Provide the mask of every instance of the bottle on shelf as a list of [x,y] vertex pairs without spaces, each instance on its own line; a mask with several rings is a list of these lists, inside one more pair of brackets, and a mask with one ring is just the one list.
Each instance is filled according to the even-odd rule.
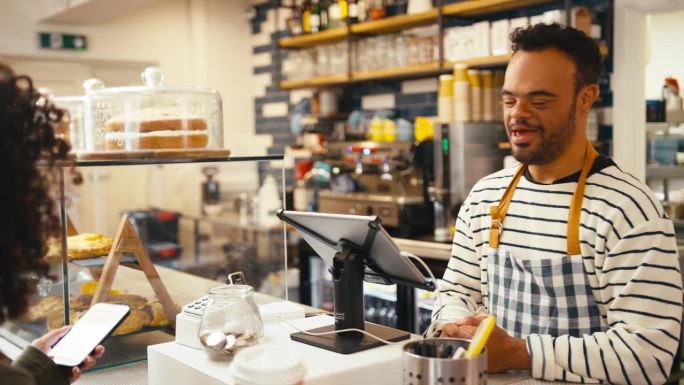
[[359,22],[359,5],[356,0],[349,0],[348,3],[348,20],[349,24],[355,24]]
[[377,20],[382,18],[385,17],[385,9],[383,5],[383,1],[381,0],[369,0],[370,4],[369,15],[369,19],[372,20]]
[[288,28],[293,36],[299,35],[303,33],[302,26],[302,20],[303,4],[302,0],[297,0],[294,5],[291,16],[288,18],[287,22]]
[[311,17],[313,8],[312,5],[311,1],[307,0],[304,4],[302,12],[302,29],[303,33],[311,33]]
[[346,0],[339,0],[340,13],[341,17],[342,25],[346,24],[347,23],[348,13],[348,1]]
[[332,28],[330,21],[329,13],[329,9],[332,2],[331,0],[321,0],[320,5],[320,26],[319,30],[322,31]]
[[369,1],[371,0],[357,0],[356,2],[357,20],[359,23],[367,21],[369,19],[368,15],[369,7]]
[[328,10],[329,17],[330,23],[330,28],[337,28],[343,26],[342,16],[342,12],[340,4],[338,0],[332,0]]
[[320,12],[321,12],[319,0],[312,0],[312,10],[310,16],[310,32],[315,33],[320,32],[321,22],[321,17]]

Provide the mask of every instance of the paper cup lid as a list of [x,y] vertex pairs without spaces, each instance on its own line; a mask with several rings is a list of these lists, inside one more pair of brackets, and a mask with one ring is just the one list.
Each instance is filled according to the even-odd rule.
[[240,351],[235,357],[231,366],[231,371],[236,384],[239,385],[293,385],[303,380],[306,369],[300,357],[290,349],[285,349],[283,346],[262,344],[247,348]]

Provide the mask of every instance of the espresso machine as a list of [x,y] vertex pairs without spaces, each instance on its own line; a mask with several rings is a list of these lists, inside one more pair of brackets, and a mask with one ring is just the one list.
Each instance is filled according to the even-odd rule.
[[442,205],[445,217],[443,222],[449,225],[453,225],[460,206],[478,180],[503,168],[503,158],[511,153],[507,146],[508,140],[504,126],[502,122],[460,122],[437,125],[434,138],[435,146],[435,167],[434,200]]
[[332,176],[331,189],[319,191],[318,208],[320,212],[362,215],[377,215],[391,235],[406,238],[414,238],[431,234],[434,221],[431,204],[427,194],[428,181],[433,172],[432,163],[417,162],[415,158],[416,148],[413,142],[396,142],[350,141],[331,143],[324,161],[332,166]]

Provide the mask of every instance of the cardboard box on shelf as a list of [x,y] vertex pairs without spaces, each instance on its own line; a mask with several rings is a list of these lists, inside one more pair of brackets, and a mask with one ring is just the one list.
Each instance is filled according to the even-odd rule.
[[481,22],[475,23],[471,26],[472,30],[473,38],[473,48],[472,57],[486,57],[491,55],[490,40],[490,21],[483,21]]
[[491,55],[503,55],[509,53],[510,51],[509,33],[510,29],[510,21],[511,20],[507,19],[496,21],[491,23]]

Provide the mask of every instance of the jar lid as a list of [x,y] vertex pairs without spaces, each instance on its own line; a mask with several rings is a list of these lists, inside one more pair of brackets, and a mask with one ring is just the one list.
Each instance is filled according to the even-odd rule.
[[230,285],[226,284],[227,285],[222,285],[211,288],[208,293],[210,295],[247,295],[252,294],[253,290],[252,286],[239,284],[234,284]]
[[306,369],[299,355],[282,346],[270,344],[261,344],[241,350],[235,357],[231,366],[231,372],[236,383],[247,385],[293,385],[302,381],[306,372]]
[[147,67],[141,74],[142,86],[111,87],[107,88],[96,86],[87,91],[87,95],[100,96],[113,96],[118,94],[127,95],[131,95],[138,94],[142,95],[159,94],[167,94],[171,93],[176,94],[199,95],[218,95],[218,92],[212,89],[204,87],[186,86],[182,86],[168,87],[164,85],[165,75],[162,69],[158,67]]

